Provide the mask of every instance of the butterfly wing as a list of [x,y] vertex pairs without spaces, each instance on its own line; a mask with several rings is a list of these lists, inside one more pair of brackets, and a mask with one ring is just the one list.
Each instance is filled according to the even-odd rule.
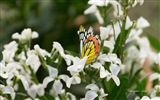
[[88,64],[96,58],[95,52],[95,48],[94,43],[93,41],[89,41],[85,43],[82,50],[81,58],[86,57],[84,56],[88,56],[88,58],[86,62],[86,64]]
[[80,28],[78,32],[80,40],[80,50],[81,58],[86,57],[84,56],[88,56],[88,58],[86,62],[86,64],[92,63],[90,62],[93,61],[97,56],[99,52],[100,47],[99,44],[98,37],[94,36],[93,33],[93,29],[91,26],[88,31],[85,31],[84,27],[82,26],[80,26]]
[[80,54],[82,54],[82,49],[85,43],[86,38],[87,36],[87,34],[83,26],[81,25],[78,32],[79,37],[80,41]]

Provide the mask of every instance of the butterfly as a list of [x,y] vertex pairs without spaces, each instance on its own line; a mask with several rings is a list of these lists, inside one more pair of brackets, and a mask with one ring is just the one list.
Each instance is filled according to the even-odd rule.
[[80,41],[80,57],[82,58],[86,56],[88,57],[87,62],[86,60],[86,64],[90,64],[98,55],[100,50],[100,45],[99,41],[98,36],[94,36],[93,32],[93,28],[91,26],[88,30],[87,32],[84,27],[81,25],[78,31],[78,33]]

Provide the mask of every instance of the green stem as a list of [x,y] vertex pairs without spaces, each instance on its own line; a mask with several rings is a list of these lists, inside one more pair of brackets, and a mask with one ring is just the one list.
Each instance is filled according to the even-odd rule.
[[42,58],[44,57],[38,56],[41,64],[45,70],[46,69],[48,72],[47,66],[46,68],[47,65],[44,59]]
[[39,83],[37,78],[32,68],[30,67],[32,66],[28,66],[31,72],[32,77],[35,83],[38,84]]
[[114,24],[112,20],[112,24],[114,35],[114,41],[116,41],[116,36],[115,33],[116,35],[115,31]]
[[102,84],[104,88],[105,93],[108,93],[108,90],[106,84],[106,80],[104,78],[102,81]]
[[120,57],[120,58],[123,63],[123,54],[124,46],[123,41],[125,37],[123,36],[125,36],[125,32],[126,20],[126,15],[125,18],[123,21],[122,26],[122,30],[120,34],[120,44],[119,42],[120,48],[120,52],[119,52],[121,56]]

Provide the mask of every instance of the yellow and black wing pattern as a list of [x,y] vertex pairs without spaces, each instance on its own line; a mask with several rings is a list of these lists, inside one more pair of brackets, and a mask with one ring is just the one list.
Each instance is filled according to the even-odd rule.
[[93,33],[93,29],[94,28],[90,27],[87,32],[83,26],[80,26],[78,33],[80,41],[80,54],[81,58],[85,57],[86,55],[88,58],[86,62],[86,64],[90,64],[98,55],[99,54],[100,46],[98,38],[98,36],[94,36]]

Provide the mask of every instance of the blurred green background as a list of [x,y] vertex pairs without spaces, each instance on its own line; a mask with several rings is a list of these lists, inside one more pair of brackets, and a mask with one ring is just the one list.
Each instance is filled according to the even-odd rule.
[[[94,15],[84,15],[82,12],[90,6],[86,3],[89,1],[85,0],[0,0],[0,51],[4,50],[3,49],[3,45],[9,43],[11,40],[11,35],[16,32],[20,32],[25,28],[30,28],[34,31],[36,31],[40,34],[39,38],[33,41],[32,44],[39,44],[41,48],[43,48],[49,51],[51,50],[53,41],[57,41],[61,43],[64,48],[64,49],[71,50],[75,52],[79,52],[79,41],[77,33],[78,27],[82,24],[86,27],[93,26],[97,34],[98,32],[99,34],[99,28],[98,30],[99,25],[97,22],[97,20]],[[138,5],[130,10],[129,13],[130,18],[131,16],[131,20],[135,20],[141,16],[145,18],[149,21],[151,25],[150,27],[146,29],[145,34],[146,35],[148,36],[151,41],[152,45],[155,49],[159,51],[160,49],[159,43],[160,35],[160,1],[158,0],[145,0],[144,4],[141,6]],[[1,58],[3,54],[0,54]]]
[[[3,45],[8,43],[12,41],[11,37],[13,33],[17,32],[21,33],[21,31],[25,28],[30,28],[34,31],[37,31],[39,34],[39,38],[32,41],[32,49],[34,45],[39,43],[40,47],[50,52],[52,48],[53,41],[58,41],[64,48],[66,50],[72,51],[78,53],[79,51],[79,37],[77,34],[77,29],[78,31],[80,25],[84,25],[86,27],[93,26],[94,29],[97,34],[99,34],[99,25],[95,16],[93,15],[85,15],[83,14],[84,10],[88,8],[90,6],[87,4],[88,0],[0,0],[0,49],[1,53],[3,49]],[[138,5],[130,10],[129,13],[131,20],[137,20],[141,15],[145,18],[150,22],[151,26],[145,30],[143,35],[147,36],[149,39],[151,43],[152,48],[156,51],[160,51],[160,1],[158,0],[145,0],[144,4],[141,6]],[[76,90],[73,85],[72,89],[74,94],[75,93],[76,95]],[[40,70],[40,72],[38,72],[38,75],[42,75],[43,70]],[[2,52],[0,55],[0,59],[2,59]],[[77,92],[83,92],[83,90],[79,91]],[[44,78],[40,78],[41,81]],[[62,67],[61,70],[63,70]]]

